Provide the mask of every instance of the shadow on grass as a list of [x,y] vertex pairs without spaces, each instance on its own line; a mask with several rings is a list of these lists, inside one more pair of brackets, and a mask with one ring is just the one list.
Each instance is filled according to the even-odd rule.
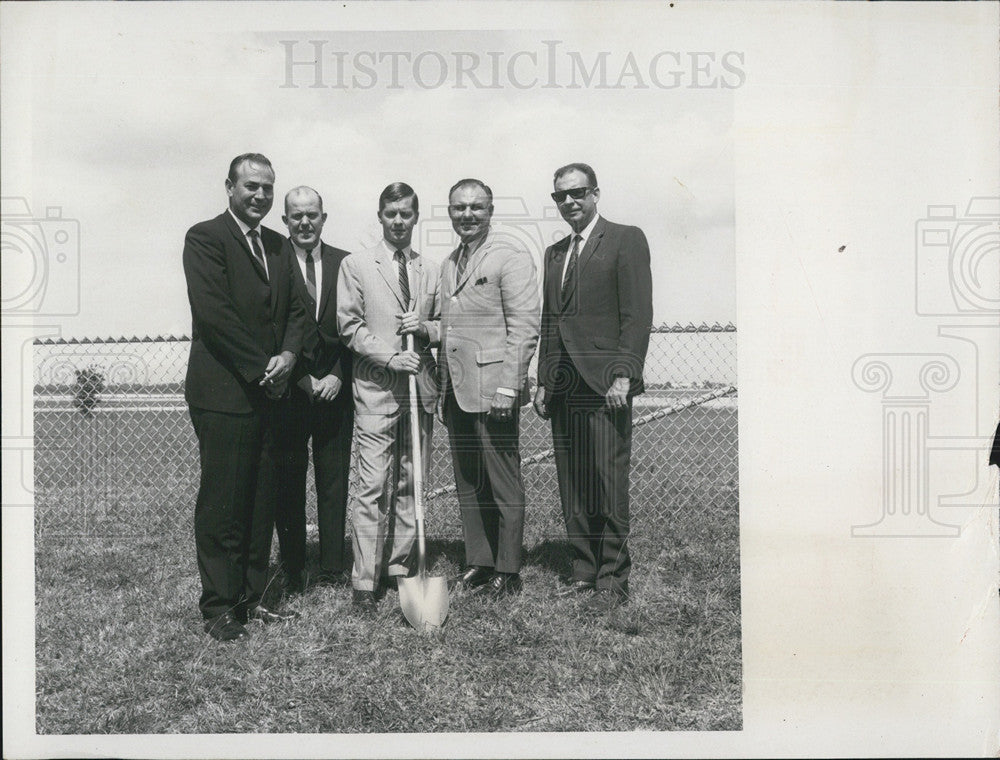
[[[567,541],[545,539],[530,548],[522,547],[523,566],[532,566],[564,576],[569,576],[571,569],[571,547]],[[451,539],[432,539],[427,541],[427,550],[432,564],[444,560],[458,568],[465,568],[465,547],[463,541]]]
[[525,564],[542,568],[555,573],[563,577],[569,577],[572,567],[572,552],[569,542],[565,540],[544,539],[525,552]]
[[463,567],[465,563],[465,551],[464,542],[453,539],[428,539],[427,544],[427,551],[430,562],[432,566],[444,560],[448,563],[452,564],[459,568]]
[[[447,572],[453,564],[456,570],[464,566],[465,552],[463,541],[452,539],[428,539],[426,544],[429,568],[433,571],[437,566]],[[313,575],[319,573],[320,548],[318,539],[308,539],[306,547],[306,571]],[[350,575],[354,560],[350,537],[345,538],[345,546],[343,563],[346,573]],[[272,574],[280,573],[280,565],[272,564],[271,570]]]
[[[572,565],[572,551],[568,541],[545,538],[531,547],[522,547],[525,566],[534,566],[564,576],[569,576]],[[465,568],[465,546],[463,541],[455,539],[431,539],[426,540],[429,563],[432,567],[443,560],[457,568]],[[319,570],[319,540],[312,539],[307,542],[306,555],[306,569],[313,573]],[[353,552],[349,538],[346,542],[344,557],[344,566],[349,572],[353,562]],[[272,567],[272,571],[277,571],[278,567]]]

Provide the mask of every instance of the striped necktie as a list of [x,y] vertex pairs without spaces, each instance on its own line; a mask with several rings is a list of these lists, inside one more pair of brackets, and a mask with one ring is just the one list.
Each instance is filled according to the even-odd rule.
[[258,261],[264,269],[266,278],[267,269],[263,251],[260,241],[259,232],[255,229],[253,229],[248,231],[247,235],[250,237],[252,250]]
[[579,249],[579,245],[582,238],[578,233],[573,238],[573,246],[569,258],[562,286],[561,295],[563,306],[565,306],[575,284],[576,272]]
[[406,256],[403,250],[397,250],[394,255],[394,259],[397,261],[399,270],[399,283],[404,305],[407,310],[409,309],[410,299],[409,277],[408,276]]
[[312,254],[312,249],[306,251],[306,288],[311,301],[315,304],[317,296],[315,261]]

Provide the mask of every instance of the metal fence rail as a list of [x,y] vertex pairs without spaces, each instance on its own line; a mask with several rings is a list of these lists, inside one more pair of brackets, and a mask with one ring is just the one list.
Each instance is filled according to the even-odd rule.
[[[36,535],[49,537],[134,536],[190,527],[199,474],[197,443],[183,398],[183,381],[190,344],[188,337],[36,340],[34,373],[35,503]],[[736,330],[734,325],[662,325],[653,329],[644,374],[648,392],[635,400],[631,492],[632,510],[636,524],[657,524],[680,517],[693,523],[705,511],[737,508]],[[562,528],[549,426],[528,409],[521,417],[521,450],[531,523],[538,536],[560,536]],[[427,490],[428,534],[437,537],[461,536],[447,437],[441,425],[436,426]],[[313,523],[315,502],[309,471],[308,508]]]

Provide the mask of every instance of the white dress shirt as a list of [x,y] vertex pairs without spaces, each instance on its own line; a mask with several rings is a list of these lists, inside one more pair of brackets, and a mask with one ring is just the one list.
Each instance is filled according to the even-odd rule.
[[412,246],[408,245],[401,249],[395,247],[383,238],[380,242],[386,252],[387,251],[398,272],[398,264],[395,259],[395,254],[397,250],[402,250],[406,262],[407,274],[407,278],[409,285],[411,300],[417,295],[415,291],[414,284],[413,259],[417,254],[412,250]]
[[[317,240],[312,252],[315,269],[316,300],[315,309],[315,317],[318,321],[319,315],[320,295],[322,292],[322,286],[323,270],[321,256],[321,241]],[[303,278],[303,282],[308,282],[306,258],[307,254],[306,250],[300,247],[292,240],[292,244],[296,257]]]
[[[251,228],[241,220],[233,213],[230,207],[228,211],[239,227],[244,237],[244,239],[252,255],[256,258],[256,254],[254,254],[254,247],[251,239],[248,234],[251,229],[256,229],[259,237],[260,233],[259,228]],[[266,256],[266,253],[264,253],[262,263],[269,281],[269,274]],[[264,252],[263,242],[261,237],[260,242],[261,251]]]
[[571,233],[570,241],[563,267],[561,282],[564,286],[570,257],[570,253],[573,247],[572,239],[574,235],[579,235],[581,239],[579,243],[578,252],[578,261],[588,240],[592,233],[595,225],[600,217],[599,214],[595,214],[594,217],[586,227],[580,233]]

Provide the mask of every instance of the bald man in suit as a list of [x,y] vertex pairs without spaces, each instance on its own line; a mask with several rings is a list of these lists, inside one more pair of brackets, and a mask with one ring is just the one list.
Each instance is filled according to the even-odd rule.
[[321,238],[327,217],[320,194],[310,187],[295,187],[285,195],[283,220],[290,233],[284,244],[287,257],[292,261],[293,289],[305,307],[305,332],[303,358],[296,367],[288,398],[282,402],[283,423],[278,430],[280,476],[278,482],[276,524],[286,593],[302,592],[308,582],[305,572],[306,538],[306,480],[308,465],[308,442],[312,442],[319,545],[319,568],[310,582],[315,585],[339,585],[345,582],[345,529],[354,406],[351,391],[352,355],[342,340],[337,325],[337,283],[341,261],[350,253],[326,244]]

